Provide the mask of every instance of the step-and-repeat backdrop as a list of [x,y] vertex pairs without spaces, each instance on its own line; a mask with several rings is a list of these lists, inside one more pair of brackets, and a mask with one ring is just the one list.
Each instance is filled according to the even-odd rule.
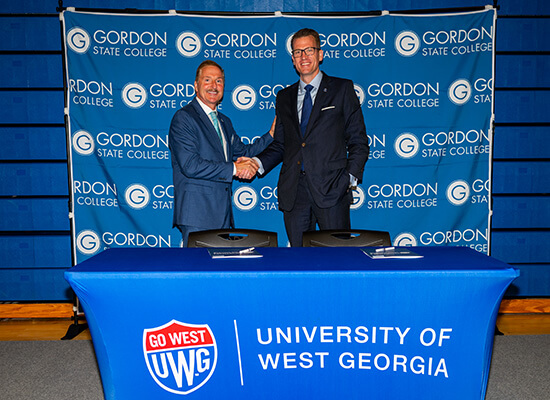
[[[181,234],[172,228],[173,192],[168,135],[172,115],[193,99],[195,70],[205,58],[218,62],[225,69],[226,83],[221,110],[230,117],[243,142],[248,143],[268,130],[274,117],[276,92],[298,80],[289,52],[291,34],[306,26],[320,32],[324,57],[321,69],[330,75],[352,79],[363,110],[371,150],[363,181],[354,192],[352,228],[389,231],[395,245],[469,246],[481,252],[488,253],[490,210],[490,174],[492,134],[495,20],[495,9],[456,14],[356,16],[350,17],[327,16],[249,15],[117,14],[64,11],[61,16],[65,46],[66,110],[68,132],[75,260],[79,262],[104,249],[114,247],[180,247]],[[278,168],[264,178],[248,182],[235,181],[232,194],[236,227],[278,231],[280,247],[288,244],[281,213],[277,206]]]

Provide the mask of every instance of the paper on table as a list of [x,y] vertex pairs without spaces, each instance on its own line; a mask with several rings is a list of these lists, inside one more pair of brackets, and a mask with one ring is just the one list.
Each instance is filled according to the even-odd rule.
[[413,259],[420,258],[424,257],[406,248],[384,247],[379,247],[377,248],[363,248],[361,249],[365,254],[374,259],[379,259],[402,258],[408,258]]
[[241,248],[211,248],[207,250],[213,259],[222,258],[259,258],[264,256],[259,253],[253,248],[249,248],[245,249]]

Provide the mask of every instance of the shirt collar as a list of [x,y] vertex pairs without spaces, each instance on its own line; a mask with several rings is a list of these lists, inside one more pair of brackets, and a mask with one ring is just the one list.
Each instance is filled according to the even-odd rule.
[[195,97],[201,107],[205,113],[209,116],[211,112],[215,111],[217,115],[217,106],[215,110],[213,110],[208,106],[201,101],[198,97]]
[[[309,84],[313,86],[315,91],[319,88],[323,75],[323,74],[320,70],[319,72],[315,77]],[[305,86],[308,85],[301,80],[299,85],[300,91],[305,91]]]

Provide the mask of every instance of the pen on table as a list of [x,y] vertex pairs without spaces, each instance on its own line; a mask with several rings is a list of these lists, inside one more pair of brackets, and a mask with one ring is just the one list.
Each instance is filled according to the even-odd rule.
[[380,253],[380,252],[385,253],[386,251],[390,251],[395,250],[395,247],[382,247],[375,250],[377,251],[375,252]]
[[255,250],[255,247],[249,247],[251,248],[244,249],[239,251],[239,254],[244,254],[249,253]]

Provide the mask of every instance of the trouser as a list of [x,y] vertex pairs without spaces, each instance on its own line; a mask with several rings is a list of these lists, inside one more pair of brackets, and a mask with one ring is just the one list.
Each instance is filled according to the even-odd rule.
[[316,205],[312,197],[305,174],[306,173],[302,173],[299,180],[295,204],[292,210],[288,211],[284,211],[284,221],[287,234],[292,247],[302,247],[303,232],[315,230],[317,224],[320,230],[331,230],[335,229],[350,230],[350,206],[352,202],[352,194],[350,189],[337,204],[332,207],[326,208],[321,208]]

